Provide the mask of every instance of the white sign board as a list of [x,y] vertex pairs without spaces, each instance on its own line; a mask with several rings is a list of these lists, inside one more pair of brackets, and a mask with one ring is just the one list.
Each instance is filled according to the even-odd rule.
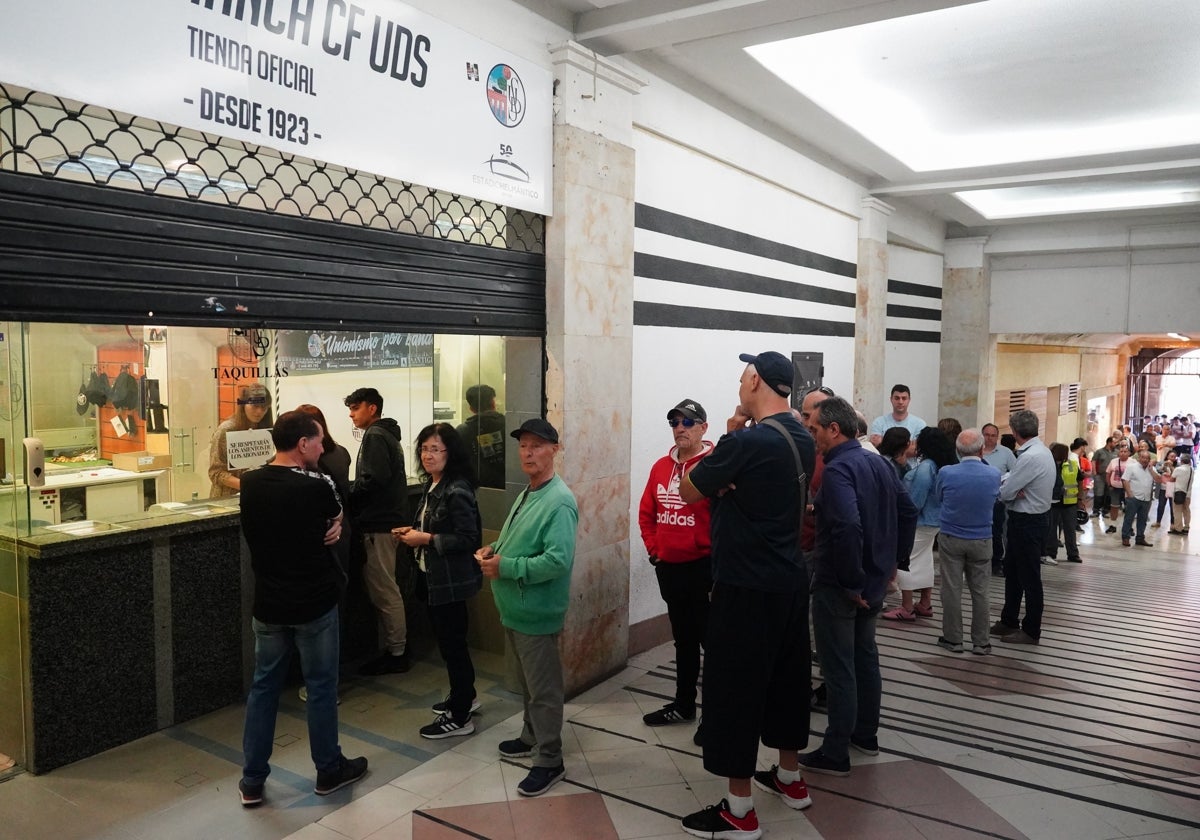
[[0,81],[455,193],[545,214],[551,211],[552,131],[552,73],[394,0],[129,0],[101,5],[92,0],[40,0],[35,4],[7,3],[0,16]]
[[253,468],[262,466],[272,459],[276,453],[269,428],[243,431],[230,431],[226,433],[227,466],[229,470]]

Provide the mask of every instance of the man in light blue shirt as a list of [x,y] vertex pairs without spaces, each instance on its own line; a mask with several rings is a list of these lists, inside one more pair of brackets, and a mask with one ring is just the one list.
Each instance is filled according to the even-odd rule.
[[[1016,461],[1016,457],[1008,447],[999,444],[1000,434],[999,428],[994,423],[987,423],[981,429],[983,440],[983,448],[980,454],[982,460],[996,468],[1002,476],[1011,471]],[[993,507],[992,534],[992,554],[991,561],[992,575],[1003,575],[1004,545],[1004,534],[1006,511],[1004,503],[997,498]]]
[[902,384],[895,384],[892,389],[890,398],[893,408],[892,413],[879,416],[872,423],[869,430],[871,443],[876,446],[882,441],[882,435],[887,429],[899,426],[907,428],[913,441],[927,424],[919,417],[908,413],[911,396],[909,386]]
[[[1040,556],[1049,518],[1056,468],[1052,455],[1038,437],[1038,418],[1032,411],[1024,410],[1010,415],[1010,427],[1018,443],[1016,463],[1001,486],[1000,497],[1007,505],[1007,550],[1005,566],[1005,601],[1000,620],[990,628],[990,633],[1011,644],[1037,644],[1040,638],[1042,613],[1044,608]],[[1022,597],[1027,602],[1024,622],[1019,622]]]
[[992,509],[1000,491],[1001,477],[999,470],[983,461],[980,456],[984,441],[982,434],[973,428],[960,433],[956,441],[959,463],[943,467],[938,476],[937,492],[940,503],[939,555],[941,568],[942,636],[936,641],[940,646],[957,653],[963,652],[961,609],[962,583],[965,575],[972,602],[971,636],[973,653],[984,656],[992,651],[989,641],[989,561],[992,555]]

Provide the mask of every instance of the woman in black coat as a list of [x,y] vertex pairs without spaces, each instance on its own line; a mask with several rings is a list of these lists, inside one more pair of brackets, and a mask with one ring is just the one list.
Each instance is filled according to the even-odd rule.
[[393,536],[413,550],[427,592],[431,623],[449,675],[450,693],[446,700],[433,706],[439,715],[433,723],[419,729],[422,737],[436,739],[467,735],[476,731],[470,715],[478,706],[474,685],[474,670],[467,643],[468,615],[466,601],[480,590],[483,576],[473,554],[481,546],[482,528],[475,492],[477,482],[470,461],[469,450],[453,426],[437,422],[420,430],[416,443],[425,486],[413,526],[393,529]]

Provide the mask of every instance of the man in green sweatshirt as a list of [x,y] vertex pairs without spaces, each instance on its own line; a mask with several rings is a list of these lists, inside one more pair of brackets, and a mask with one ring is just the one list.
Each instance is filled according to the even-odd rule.
[[521,737],[500,743],[500,755],[512,758],[533,756],[531,772],[518,786],[518,794],[537,797],[565,777],[561,737],[564,701],[564,680],[558,645],[568,603],[579,510],[572,492],[554,471],[554,458],[559,449],[559,432],[544,419],[534,418],[510,434],[519,441],[520,463],[530,482],[512,508],[495,543],[482,547],[475,555],[485,577],[490,579],[495,602],[510,646],[516,656],[524,703],[524,719]]

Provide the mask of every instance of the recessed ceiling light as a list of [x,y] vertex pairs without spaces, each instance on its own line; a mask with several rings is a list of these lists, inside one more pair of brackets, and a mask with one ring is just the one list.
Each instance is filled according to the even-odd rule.
[[916,172],[953,169],[1190,145],[1200,142],[1200,99],[1179,81],[1196,78],[1195,34],[1200,25],[1200,5],[1157,0],[1090,0],[1049,4],[1043,0],[988,0],[748,47],[748,54],[811,101]]

